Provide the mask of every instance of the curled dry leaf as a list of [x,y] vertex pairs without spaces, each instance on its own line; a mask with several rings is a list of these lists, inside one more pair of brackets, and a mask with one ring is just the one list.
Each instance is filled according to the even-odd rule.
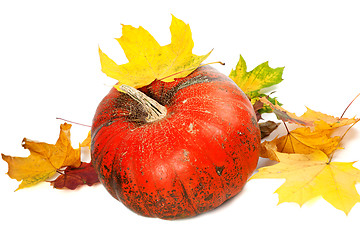
[[297,117],[294,113],[289,112],[280,106],[281,105],[271,103],[266,97],[261,97],[259,100],[263,103],[270,107],[279,119],[285,122],[288,122],[298,124],[305,126],[313,126],[313,121],[310,121],[306,119],[302,119],[301,117]]
[[93,163],[89,163],[81,162],[81,164],[78,168],[72,167],[68,167],[54,180],[50,182],[53,187],[58,189],[67,188],[71,190],[73,190],[82,185],[86,185],[91,186],[97,183],[99,183],[99,178],[98,180],[97,174],[92,164]]
[[280,124],[281,123],[276,123],[272,121],[267,121],[265,122],[259,123],[260,133],[261,131],[261,137],[262,139],[270,135]]
[[328,156],[338,148],[341,138],[338,136],[331,137],[324,135],[320,132],[315,131],[311,131],[310,128],[305,127],[301,128],[298,128],[289,132],[286,136],[278,137],[271,141],[265,141],[261,144],[261,148],[260,157],[268,158],[275,161],[279,161],[274,153],[274,152],[291,153],[309,154],[316,150],[321,150]]
[[[67,167],[63,170],[59,170],[57,171],[60,175],[54,180],[50,182],[53,187],[59,189],[66,188],[72,190],[78,189],[77,188],[82,185],[86,185],[91,186],[99,182],[99,178],[98,180],[97,174],[92,164],[92,162],[88,163],[82,161],[80,167],[73,167],[71,166]],[[90,148],[91,140],[91,132],[90,130],[87,137],[80,145],[80,147],[85,147]]]
[[85,140],[80,144],[80,147],[86,147],[90,148],[91,140],[91,131],[89,131],[87,136]]
[[71,145],[70,136],[70,132],[71,124],[64,123],[66,124],[61,124],[59,137],[55,145],[42,142],[37,142],[24,138],[22,146],[30,151],[30,155],[27,157],[14,157],[2,154],[2,159],[8,163],[8,173],[9,177],[17,180],[18,181],[22,181],[17,190],[27,187],[29,187],[46,180],[55,174],[58,169],[66,166],[79,167],[81,163],[80,158],[80,149],[73,149]]

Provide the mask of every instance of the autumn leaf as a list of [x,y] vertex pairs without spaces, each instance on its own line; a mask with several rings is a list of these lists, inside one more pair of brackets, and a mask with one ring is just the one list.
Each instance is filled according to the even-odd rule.
[[264,104],[268,105],[273,111],[280,120],[287,122],[298,124],[305,126],[315,127],[319,131],[325,131],[330,130],[325,134],[330,134],[337,128],[355,123],[358,120],[355,118],[341,118],[335,117],[307,108],[307,110],[304,114],[299,117],[293,113],[286,110],[279,105],[278,104],[274,104],[264,97],[261,97],[259,100]]
[[278,104],[274,104],[270,102],[267,98],[263,97],[262,96],[259,100],[263,103],[269,106],[280,120],[287,122],[298,124],[305,126],[312,126],[314,125],[314,121],[312,120],[304,119],[295,115],[294,113],[289,112],[283,108]]
[[229,76],[243,91],[246,94],[251,98],[259,96],[261,90],[279,83],[282,81],[282,76],[284,67],[277,68],[273,69],[274,68],[269,67],[268,62],[263,63],[258,66],[248,73],[246,63],[242,56],[240,54],[240,58],[236,66],[235,70],[231,71]]
[[276,152],[287,153],[309,154],[317,150],[321,150],[328,156],[338,149],[341,138],[338,136],[331,137],[323,134],[322,132],[315,131],[311,131],[310,127],[301,127],[291,131],[286,135],[281,137],[277,137],[271,141],[264,141],[261,145],[260,157],[268,158],[275,161],[279,161],[274,153]]
[[67,188],[73,190],[82,185],[86,185],[91,186],[97,183],[99,183],[99,178],[98,180],[97,174],[92,164],[92,163],[81,162],[81,164],[78,168],[72,167],[68,167],[54,180],[49,182],[53,185],[53,187],[58,189]]
[[162,47],[143,27],[135,28],[129,25],[123,25],[121,37],[117,39],[123,50],[129,62],[121,65],[118,65],[99,49],[100,59],[102,70],[106,75],[119,81],[117,86],[125,84],[135,88],[139,88],[149,84],[156,79],[166,82],[170,82],[177,78],[185,77],[197,68],[208,56],[211,52],[205,55],[199,56],[193,54],[192,51],[194,44],[192,38],[192,34],[189,25],[173,16],[170,28],[171,34],[171,43]]
[[22,146],[30,151],[30,155],[27,157],[14,157],[2,154],[2,159],[8,163],[8,173],[9,177],[17,180],[18,181],[22,181],[17,190],[27,187],[29,187],[46,180],[55,174],[58,169],[66,166],[79,167],[81,163],[80,158],[80,149],[73,149],[71,145],[70,136],[70,132],[71,124],[65,124],[60,125],[60,133],[56,144],[50,144],[42,142],[37,142],[24,138]]
[[276,102],[280,105],[282,104],[277,101],[276,97],[272,97],[270,96],[272,93],[267,94],[266,89],[281,82],[283,80],[282,77],[284,67],[274,69],[268,66],[268,62],[263,63],[258,66],[251,71],[247,73],[247,67],[244,59],[240,54],[240,58],[237,64],[235,69],[231,70],[229,76],[243,91],[250,99],[257,117],[258,122],[260,120],[263,113],[268,113],[272,112],[272,109],[258,100],[262,97],[265,97],[274,104]]
[[80,147],[86,147],[90,148],[91,142],[91,131],[89,131],[87,136],[85,140],[80,144]]
[[353,124],[358,120],[355,118],[350,118],[352,119],[347,118],[343,118],[335,117],[307,108],[307,110],[300,118],[306,121],[310,121],[314,122],[315,128],[319,131],[327,131],[323,133],[330,134],[336,129],[347,125]]
[[316,197],[321,196],[336,208],[343,211],[348,214],[353,206],[360,201],[360,197],[354,185],[360,181],[360,172],[357,168],[353,167],[354,162],[329,162],[328,156],[319,149],[309,154],[292,154],[276,152],[276,156],[280,162],[272,166],[260,168],[258,173],[252,176],[251,179],[268,178],[284,178],[287,180],[275,191],[279,196],[279,204],[285,202],[294,202],[302,205],[311,199]]
[[285,153],[296,153],[307,154],[312,152],[315,150],[321,150],[328,156],[339,148],[339,144],[341,139],[339,136],[331,136],[335,129],[352,124],[356,123],[358,119],[354,118],[349,119],[347,118],[338,118],[307,108],[307,111],[299,117],[276,104],[274,105],[265,98],[260,98],[261,102],[271,107],[278,118],[285,122],[293,123],[305,126],[289,131],[287,135],[275,139],[270,142],[264,141],[261,145],[261,149],[260,153],[261,157],[268,158],[272,160],[279,161],[273,151],[277,151]]
[[308,154],[316,150],[321,150],[329,157],[337,148],[338,150],[341,139],[339,136],[332,136],[335,129],[356,123],[359,120],[355,118],[347,119],[349,118],[338,118],[319,112],[307,108],[307,110],[303,115],[299,117],[277,105],[274,105],[265,98],[260,98],[261,102],[270,106],[274,109],[274,113],[282,120],[288,122],[306,126],[304,127],[300,127],[288,132],[288,134],[281,137],[277,137],[271,141],[264,141],[261,146],[260,156],[266,158],[277,161],[279,161],[274,153],[275,152],[289,153]]
[[261,139],[262,139],[270,135],[280,124],[281,123],[276,123],[272,121],[269,120],[269,121],[259,123],[259,126],[261,134]]
[[[260,98],[261,102],[270,106],[279,119],[283,120],[288,133],[287,135],[281,137],[277,137],[271,141],[264,141],[261,145],[260,156],[266,158],[280,162],[279,163],[269,167],[260,168],[258,173],[254,174],[251,179],[264,178],[285,178],[286,182],[275,191],[279,196],[279,203],[286,202],[296,202],[301,206],[310,199],[321,196],[336,208],[343,211],[347,214],[356,203],[360,201],[360,197],[355,188],[355,184],[360,181],[360,170],[353,167],[353,163],[332,161],[333,153],[340,148],[341,141],[350,128],[360,120],[357,119],[338,118],[309,109],[301,116],[299,117],[292,113],[275,104],[269,103],[266,98]],[[333,136],[334,130],[347,125],[351,125],[346,131],[342,137],[338,136]],[[290,131],[286,126],[285,121],[298,124],[303,126]]]

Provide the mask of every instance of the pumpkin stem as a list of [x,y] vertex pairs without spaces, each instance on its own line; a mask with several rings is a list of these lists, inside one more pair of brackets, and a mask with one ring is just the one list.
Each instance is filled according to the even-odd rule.
[[122,84],[124,85],[119,86],[118,89],[127,94],[136,101],[142,105],[147,114],[147,116],[145,120],[147,123],[154,122],[159,120],[166,116],[167,112],[167,111],[166,107],[162,105],[142,92],[132,87]]

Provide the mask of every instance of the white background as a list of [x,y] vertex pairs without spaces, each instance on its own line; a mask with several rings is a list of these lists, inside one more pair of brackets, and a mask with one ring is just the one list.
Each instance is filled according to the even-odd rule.
[[[119,63],[127,62],[120,47],[114,38],[121,36],[121,24],[141,25],[153,35],[162,46],[170,42],[169,28],[172,14],[190,24],[195,44],[194,53],[199,55],[215,49],[207,61],[224,61],[226,66],[214,66],[220,71],[227,75],[236,64],[241,53],[250,69],[267,60],[272,68],[285,66],[283,81],[275,90],[279,100],[284,103],[285,108],[300,115],[305,111],[305,106],[339,117],[347,105],[360,91],[359,67],[360,63],[360,8],[356,1],[215,1],[104,1],[41,1],[0,1],[0,152],[9,155],[26,157],[29,153],[20,146],[23,137],[55,144],[61,121],[55,119],[59,117],[89,125],[98,103],[109,90],[114,81],[100,71],[98,47]],[[76,239],[225,239],[229,237],[233,239],[316,239],[360,239],[360,203],[347,216],[320,198],[310,202],[301,207],[292,203],[277,205],[278,197],[273,193],[283,180],[254,180],[249,182],[240,194],[217,209],[188,220],[168,221],[137,216],[111,197],[102,186],[84,187],[77,191],[55,190],[46,182],[35,187],[14,192],[19,183],[6,176],[7,164],[0,160],[0,206],[1,236],[17,239]],[[335,161],[359,161],[360,128],[356,125],[343,141],[346,148],[335,153]],[[72,125],[72,139],[74,147],[85,138],[90,128]],[[350,117],[360,113],[360,98],[349,109],[345,116]]]

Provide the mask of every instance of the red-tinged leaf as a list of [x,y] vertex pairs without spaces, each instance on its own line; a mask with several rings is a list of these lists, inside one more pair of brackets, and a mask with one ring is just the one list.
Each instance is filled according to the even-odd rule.
[[57,177],[54,181],[51,181],[51,185],[55,188],[59,189],[66,188],[73,190],[77,188],[78,186],[85,185],[91,186],[99,182],[97,175],[94,168],[93,169],[92,163],[88,163],[82,162],[80,166],[81,167],[76,168],[72,167],[67,167],[62,174]]
[[259,99],[261,102],[269,106],[273,111],[276,114],[277,118],[285,122],[288,122],[298,124],[305,126],[314,126],[314,121],[311,121],[297,116],[293,113],[289,112],[277,104],[272,104],[269,100],[264,97],[263,97]]
[[264,104],[259,100],[257,100],[253,105],[254,110],[256,114],[257,120],[258,122],[261,118],[262,120],[261,114],[259,110],[261,110],[264,106]]

